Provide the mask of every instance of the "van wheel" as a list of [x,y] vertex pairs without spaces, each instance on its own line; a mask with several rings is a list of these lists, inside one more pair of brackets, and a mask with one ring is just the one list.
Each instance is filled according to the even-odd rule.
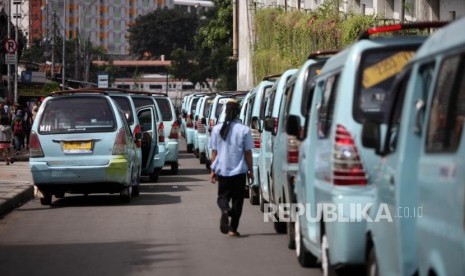
[[171,165],[171,169],[170,171],[172,175],[176,175],[178,172],[179,165],[178,163],[174,163],[172,164]]
[[310,251],[308,251],[303,242],[303,237],[302,235],[300,218],[297,214],[294,228],[295,242],[295,248],[297,257],[299,264],[303,267],[315,267],[317,264],[318,259],[314,256],[312,255]]
[[132,193],[131,195],[135,197],[139,196],[140,194],[140,184],[137,185],[132,187]]
[[200,164],[205,164],[206,162],[206,157],[205,153],[200,153],[199,160]]
[[193,151],[193,144],[188,144],[187,147],[187,151],[188,153],[192,153]]
[[296,249],[295,234],[295,223],[291,221],[289,222],[287,222],[287,228],[288,244],[288,248],[291,249]]
[[259,203],[258,188],[255,188],[251,186],[249,188],[249,198],[251,205],[258,205]]
[[285,234],[287,231],[287,224],[285,222],[281,222],[277,221],[278,222],[274,222],[274,228],[276,233],[281,234]]
[[321,262],[322,266],[322,271],[324,276],[332,276],[337,275],[334,269],[335,268],[331,266],[329,251],[329,246],[328,239],[326,234],[323,234],[321,244],[322,258]]
[[210,169],[211,161],[210,160],[206,160],[205,165],[206,168],[209,173],[210,171],[211,167]]
[[368,257],[366,269],[367,270],[366,273],[367,276],[377,276],[379,275],[378,268],[378,264],[377,259],[376,252],[374,247],[370,247]]
[[40,198],[41,205],[51,205],[52,201],[52,194],[51,194],[47,192],[42,192],[43,196],[44,197]]
[[157,182],[159,178],[160,173],[160,169],[159,168],[155,168],[151,175],[150,176],[150,180],[154,182]]
[[130,186],[123,188],[120,192],[120,197],[123,203],[129,203],[131,200],[132,189],[131,186]]

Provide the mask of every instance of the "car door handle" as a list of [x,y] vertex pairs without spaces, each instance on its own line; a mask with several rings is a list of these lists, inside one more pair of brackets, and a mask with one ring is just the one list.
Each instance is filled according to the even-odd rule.
[[394,186],[395,184],[395,180],[394,175],[393,177],[391,174],[390,179],[389,181],[390,185]]

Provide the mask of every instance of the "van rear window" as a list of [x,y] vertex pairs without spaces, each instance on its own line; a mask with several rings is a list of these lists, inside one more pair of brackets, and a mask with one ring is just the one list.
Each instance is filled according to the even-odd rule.
[[101,132],[111,132],[116,130],[117,123],[111,106],[108,100],[103,97],[63,97],[52,99],[47,101],[39,123],[38,130],[40,134],[90,133]]
[[384,122],[384,114],[390,100],[390,89],[396,76],[410,60],[414,55],[417,47],[412,47],[394,48],[388,49],[384,48],[368,51],[363,54],[361,60],[358,73],[358,80],[356,86],[356,92],[354,102],[354,117],[358,122],[362,122],[368,118],[380,122]]
[[164,98],[155,98],[156,101],[161,112],[162,117],[163,121],[171,121],[173,118],[173,113],[171,107],[170,101],[168,99]]

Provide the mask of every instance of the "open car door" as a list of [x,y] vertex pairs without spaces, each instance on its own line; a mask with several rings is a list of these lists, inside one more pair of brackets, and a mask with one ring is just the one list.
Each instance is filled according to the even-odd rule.
[[142,106],[137,109],[137,115],[140,123],[141,129],[141,140],[142,162],[142,175],[151,175],[154,170],[154,166],[153,161],[154,157],[158,152],[158,133],[156,125],[156,119],[155,114],[156,111],[154,106]]

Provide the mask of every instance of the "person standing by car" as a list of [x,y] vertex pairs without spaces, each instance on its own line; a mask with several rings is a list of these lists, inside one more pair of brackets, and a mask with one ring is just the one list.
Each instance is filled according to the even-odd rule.
[[[217,125],[213,128],[210,141],[210,146],[212,149],[211,182],[214,183],[218,180],[218,194],[217,203],[221,211],[220,228],[221,232],[230,236],[240,236],[237,230],[242,212],[247,174],[249,178],[253,180],[253,173],[252,152],[253,142],[250,128],[244,125],[237,119],[240,112],[240,107],[237,101],[229,101],[226,105],[226,117],[224,122]],[[232,218],[229,223],[229,216]],[[232,200],[232,206],[229,205]]]
[[9,165],[14,162],[11,159],[10,155],[10,151],[12,140],[12,131],[11,126],[9,120],[7,116],[2,116],[0,119],[0,150],[2,154],[3,158],[6,163],[6,165]]

